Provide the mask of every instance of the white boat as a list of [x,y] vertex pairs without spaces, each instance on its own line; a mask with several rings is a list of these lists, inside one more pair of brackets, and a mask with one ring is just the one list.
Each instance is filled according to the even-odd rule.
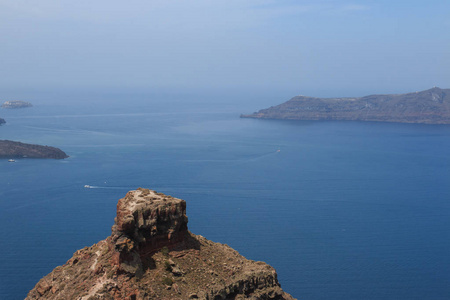
[[15,160],[13,159],[9,159],[8,162],[15,162]]
[[90,188],[90,185],[84,185],[84,188]]

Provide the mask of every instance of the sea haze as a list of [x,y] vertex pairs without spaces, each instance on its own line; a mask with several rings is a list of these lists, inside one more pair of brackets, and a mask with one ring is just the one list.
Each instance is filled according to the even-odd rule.
[[0,159],[0,226],[2,230],[0,264],[0,299],[23,299],[40,278],[68,260],[76,250],[96,243],[109,235],[114,220],[117,200],[133,188],[146,187],[186,200],[190,231],[215,241],[228,244],[249,259],[265,261],[276,268],[282,288],[295,297],[306,300],[345,299],[409,299],[450,299],[450,158],[450,126],[383,123],[287,121],[240,119],[239,115],[280,102],[280,98],[248,94],[244,95],[200,94],[180,95],[156,93],[100,95],[54,94],[34,94],[25,100],[32,102],[35,107],[19,110],[0,110],[0,116],[8,122],[0,128],[0,138],[59,147],[71,157],[64,160],[19,159],[15,164]]

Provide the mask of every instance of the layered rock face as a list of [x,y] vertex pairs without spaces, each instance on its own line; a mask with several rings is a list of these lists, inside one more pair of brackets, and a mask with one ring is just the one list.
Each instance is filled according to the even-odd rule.
[[186,201],[145,189],[140,189],[128,192],[126,196],[118,202],[117,213],[110,237],[94,245],[75,252],[74,256],[64,265],[56,268],[49,274],[38,282],[28,295],[26,299],[204,299],[213,300],[226,299],[295,299],[282,290],[277,280],[277,274],[273,268],[265,263],[248,260],[227,245],[211,242],[203,237],[192,234],[187,230]]
[[122,271],[139,275],[143,271],[141,257],[144,258],[159,250],[165,246],[171,248],[182,243],[187,231],[186,201],[145,189],[139,189],[137,190],[128,192],[124,198],[120,199],[117,205],[117,216],[112,231],[111,241],[114,246],[113,263]]

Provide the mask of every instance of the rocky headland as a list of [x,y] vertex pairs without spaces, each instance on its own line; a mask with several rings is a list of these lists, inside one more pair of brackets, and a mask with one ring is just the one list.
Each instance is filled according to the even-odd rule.
[[0,140],[0,158],[40,158],[63,159],[68,157],[68,155],[58,148],[53,147],[49,146],[45,146],[32,144],[28,144],[14,141],[4,140]]
[[231,299],[294,299],[282,290],[277,280],[277,274],[273,268],[265,263],[248,260],[227,245],[212,242],[201,236],[193,234],[187,230],[186,201],[149,190],[140,188],[127,193],[117,204],[117,213],[111,236],[92,246],[76,251],[71,259],[65,264],[56,268],[49,274],[40,280],[29,293],[26,299],[82,299],[86,300],[101,299],[206,299],[210,300]]
[[265,109],[259,111],[249,115],[240,115],[244,118],[277,119],[306,120],[338,120],[361,121],[394,122],[407,123],[450,124],[450,89],[442,89],[435,87],[425,91],[401,94],[373,95],[355,98],[319,98],[304,96],[297,96],[282,104]]
[[22,108],[31,107],[33,106],[30,102],[15,100],[11,101],[6,101],[0,106],[3,108],[11,109]]

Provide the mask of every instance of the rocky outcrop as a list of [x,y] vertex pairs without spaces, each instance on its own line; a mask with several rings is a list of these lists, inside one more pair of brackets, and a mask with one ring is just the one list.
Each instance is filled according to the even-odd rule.
[[112,229],[111,239],[114,246],[113,261],[120,271],[136,274],[142,273],[142,264],[141,257],[144,258],[159,250],[165,246],[170,248],[183,242],[187,230],[186,201],[145,189],[140,189],[136,191],[130,191],[124,198],[120,199],[117,205],[117,214],[116,221]]
[[29,144],[14,141],[4,140],[0,140],[0,158],[42,158],[63,159],[68,157],[66,153],[59,149],[54,147]]
[[117,204],[117,213],[110,237],[94,245],[75,252],[73,257],[64,265],[56,268],[49,274],[39,281],[25,299],[195,299],[215,300],[227,299],[294,299],[280,288],[275,270],[265,263],[248,260],[227,245],[212,242],[203,237],[190,233],[187,228],[186,201],[142,188],[130,192]]
[[3,108],[12,109],[21,108],[32,107],[33,105],[29,102],[22,101],[16,100],[12,101],[6,101],[0,106]]
[[282,104],[259,111],[249,115],[241,115],[242,118],[281,119],[304,120],[339,120],[393,122],[410,123],[443,124],[450,124],[450,89],[441,89],[436,87],[425,91],[403,94],[379,95],[374,95],[357,98],[318,98],[303,96],[297,96]]

